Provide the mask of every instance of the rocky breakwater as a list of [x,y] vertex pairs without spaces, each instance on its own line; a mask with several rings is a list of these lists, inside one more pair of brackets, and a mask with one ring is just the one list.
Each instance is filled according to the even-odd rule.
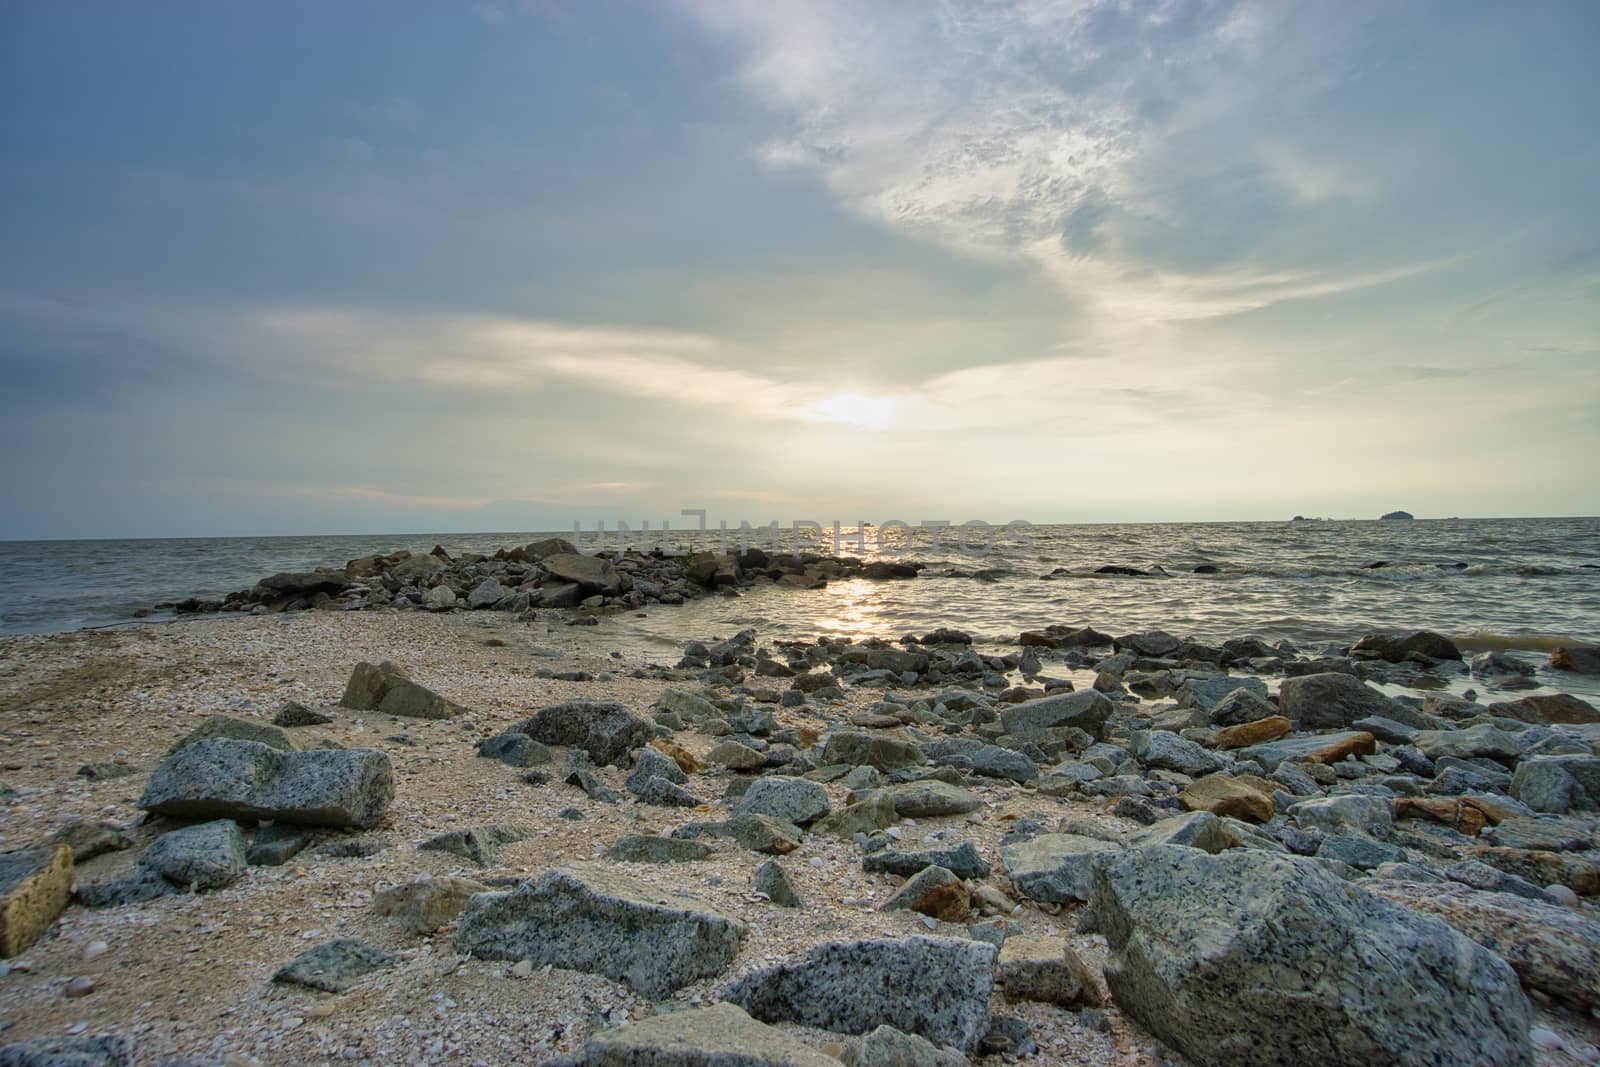
[[634,549],[593,555],[580,552],[571,542],[557,538],[496,551],[493,555],[462,553],[453,556],[440,545],[424,556],[403,551],[351,560],[343,567],[274,574],[219,601],[190,598],[168,606],[182,613],[240,611],[259,614],[303,610],[496,610],[521,614],[541,608],[583,609],[589,615],[636,609],[652,604],[676,604],[715,593],[725,595],[759,584],[808,589],[821,588],[831,580],[861,578],[887,580],[916,578],[922,565],[800,553],[771,553],[758,548],[723,554],[705,552],[671,555]]

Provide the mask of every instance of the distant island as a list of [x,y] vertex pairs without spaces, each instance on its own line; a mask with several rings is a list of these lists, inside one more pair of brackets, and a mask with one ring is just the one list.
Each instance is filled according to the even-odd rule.
[[1379,521],[1412,521],[1415,517],[1410,513],[1402,510],[1388,513],[1381,516]]

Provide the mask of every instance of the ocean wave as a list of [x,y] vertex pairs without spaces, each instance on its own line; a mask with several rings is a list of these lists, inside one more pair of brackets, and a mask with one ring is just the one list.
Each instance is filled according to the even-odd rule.
[[1463,652],[1511,651],[1550,652],[1557,648],[1589,647],[1600,644],[1600,640],[1569,635],[1531,634],[1504,634],[1481,629],[1459,636],[1450,637]]

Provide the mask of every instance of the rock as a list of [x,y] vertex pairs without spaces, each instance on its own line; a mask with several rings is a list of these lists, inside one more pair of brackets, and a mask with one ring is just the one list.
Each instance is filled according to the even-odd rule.
[[360,661],[353,670],[339,705],[355,710],[374,711],[396,716],[429,719],[446,719],[464,713],[467,709],[444,698],[412,680],[403,669],[392,662],[385,661],[377,665]]
[[729,839],[750,850],[775,855],[783,855],[798,849],[802,833],[799,828],[769,816],[743,812],[720,822],[686,824],[672,831],[672,837],[690,839],[700,836],[710,836]]
[[652,778],[661,778],[672,784],[680,785],[687,782],[687,775],[675,760],[655,747],[647,746],[635,752],[633,769],[625,781],[625,789],[636,795],[641,795]]
[[827,943],[736,980],[723,993],[723,999],[739,1005],[757,1019],[767,1022],[786,1022],[849,1034],[863,1034],[881,1025],[892,1025],[938,1044],[971,1051],[987,1029],[995,947],[982,941],[920,937]]
[[138,806],[152,813],[184,819],[265,819],[306,825],[367,828],[381,823],[395,792],[390,761],[384,753],[370,749],[319,750],[286,753],[256,742],[213,739],[190,744],[167,758],[150,777]]
[[766,766],[766,759],[763,753],[734,741],[728,740],[719,743],[708,752],[707,758],[711,763],[723,766],[733,770],[752,770]]
[[545,744],[581,748],[598,765],[626,766],[629,754],[635,749],[649,744],[655,733],[654,725],[648,720],[629,711],[621,703],[576,700],[542,708],[530,718],[512,728]]
[[851,837],[858,833],[868,833],[889,828],[898,820],[893,798],[887,791],[878,790],[863,800],[834,811],[816,823],[812,828],[815,832],[845,837]]
[[138,773],[137,769],[131,766],[114,762],[91,762],[79,766],[75,772],[78,776],[93,781],[101,781],[114,780],[131,776]]
[[1369,732],[1343,732],[1327,734],[1294,736],[1237,750],[1235,754],[1238,760],[1258,763],[1269,772],[1276,770],[1280,764],[1300,762],[1320,764],[1334,764],[1355,755],[1372,754],[1376,752],[1376,741]]
[[1156,630],[1116,637],[1112,643],[1116,651],[1131,651],[1140,656],[1151,658],[1163,658],[1177,651],[1180,645],[1179,639],[1163,631]]
[[1102,1007],[1104,1000],[1094,976],[1065,940],[1057,937],[1043,936],[1034,937],[1015,936],[1007,938],[999,953],[996,975],[1008,999],[1037,1001],[1067,1007]]
[[1209,856],[1187,848],[1132,849],[1097,866],[1091,907],[1112,949],[1105,977],[1118,1004],[1158,1037],[1199,1064],[1249,1067],[1291,1063],[1433,1065],[1463,1063],[1530,1064],[1530,1009],[1506,963],[1441,923],[1342,882],[1316,861],[1244,850]]
[[8,1044],[0,1047],[0,1067],[132,1067],[134,1062],[130,1045],[124,1037],[113,1035],[98,1035],[86,1037],[47,1038]]
[[50,833],[40,844],[48,847],[63,844],[71,849],[73,862],[75,866],[105,853],[127,849],[132,844],[128,836],[115,827],[105,823],[94,823],[80,819],[72,819]]
[[911,910],[941,921],[964,922],[969,912],[971,901],[970,892],[962,880],[947,869],[939,866],[931,866],[922,869],[908,879],[881,907],[881,911]]
[[540,562],[552,577],[561,582],[576,584],[585,595],[596,595],[611,596],[619,592],[621,587],[621,576],[613,564],[606,560],[577,553],[561,552],[544,557]]
[[1224,727],[1218,730],[1214,737],[1215,746],[1220,749],[1236,749],[1264,743],[1286,736],[1292,732],[1292,724],[1287,718],[1280,716],[1267,717],[1238,725]]
[[1225,695],[1207,711],[1211,723],[1218,726],[1240,726],[1277,715],[1278,707],[1274,701],[1252,690],[1246,689],[1235,689]]
[[470,900],[455,937],[456,949],[480,958],[522,960],[598,974],[626,983],[639,995],[663,1000],[685,984],[721,973],[735,957],[748,928],[698,898],[670,891],[591,864],[574,864],[544,873],[506,893],[476,895]]
[[470,879],[451,876],[425,876],[416,881],[382,890],[373,896],[374,910],[381,916],[396,918],[411,933],[423,935],[432,933],[456,920],[472,895],[489,891],[489,887]]
[[641,803],[665,807],[693,808],[700,805],[700,800],[693,794],[663,777],[653,776],[647,780],[638,794],[638,798]]
[[754,1020],[736,1005],[723,1002],[706,1007],[675,1011],[602,1032],[590,1038],[581,1054],[559,1062],[576,1067],[839,1067],[839,1061],[799,1041],[780,1030]]
[[1549,657],[1549,666],[1554,669],[1587,674],[1600,674],[1600,648],[1586,647],[1556,648]]
[[1440,919],[1508,962],[1525,985],[1586,1008],[1600,1007],[1600,926],[1563,907],[1496,892],[1486,892],[1457,885],[1418,884],[1375,880],[1363,884],[1374,893]]
[[1251,776],[1230,777],[1222,775],[1212,775],[1195,781],[1179,794],[1179,800],[1185,810],[1210,812],[1220,817],[1230,817],[1253,823],[1269,823],[1276,814],[1273,783]]
[[1093,689],[1043,697],[1010,706],[1002,712],[1001,717],[1006,733],[1024,735],[1059,727],[1071,726],[1081,729],[1097,739],[1104,737],[1105,724],[1114,710],[1112,702],[1102,693]]
[[280,706],[272,721],[272,726],[289,728],[329,724],[335,721],[334,717],[313,709],[298,701],[289,700]]
[[982,799],[966,789],[935,779],[925,779],[893,786],[885,790],[900,817],[935,817],[969,813],[983,806]]
[[171,894],[177,891],[171,883],[149,868],[139,865],[131,873],[119,879],[90,883],[79,883],[74,890],[74,897],[87,908],[119,907],[147,901]]
[[1483,757],[1510,763],[1520,758],[1521,749],[1515,737],[1488,724],[1480,724],[1463,729],[1435,731],[1417,730],[1412,735],[1408,742],[1433,760],[1449,757],[1468,759]]
[[552,761],[553,755],[547,747],[524,733],[513,731],[491,737],[479,742],[476,751],[478,757],[496,759],[509,766],[523,768],[546,764]]
[[965,1055],[950,1049],[941,1049],[918,1035],[904,1033],[885,1023],[862,1037],[852,1061],[847,1052],[846,1061],[853,1067],[967,1067],[969,1060]]
[[1567,694],[1539,694],[1529,696],[1513,701],[1490,704],[1487,711],[1492,715],[1535,724],[1585,724],[1600,723],[1600,711],[1587,702]]
[[706,764],[681,746],[659,737],[651,741],[650,746],[671,758],[685,775],[697,773],[705,769]]
[[1222,768],[1222,761],[1199,745],[1166,730],[1144,730],[1133,733],[1132,753],[1149,768],[1171,770],[1193,777],[1214,773]]
[[970,751],[955,752],[935,757],[935,763],[964,770],[980,776],[1004,779],[1024,784],[1037,780],[1039,772],[1034,762],[1021,752],[994,745],[982,745]]
[[469,609],[476,610],[491,608],[500,601],[512,593],[499,583],[494,577],[486,578],[472,589],[467,600]]
[[1462,660],[1462,654],[1455,644],[1441,635],[1426,630],[1400,633],[1370,634],[1362,637],[1352,648],[1352,652],[1370,652],[1389,662],[1404,662],[1414,654],[1419,654],[1433,660]]
[[459,601],[453,588],[442,584],[427,590],[423,597],[423,606],[430,611],[446,611],[455,607]]
[[924,752],[915,743],[890,736],[857,732],[837,732],[830,734],[824,747],[821,763],[826,764],[848,764],[854,766],[872,766],[880,771],[887,772],[906,767],[921,766],[927,762]]
[[1587,820],[1515,816],[1503,820],[1483,831],[1482,837],[1489,844],[1500,847],[1554,851],[1583,851],[1596,847],[1595,825]]
[[1522,761],[1513,773],[1510,788],[1511,794],[1534,811],[1562,814],[1572,810],[1583,811],[1600,811],[1600,756],[1551,756]]
[[821,784],[804,779],[777,775],[768,775],[757,779],[750,786],[735,812],[768,815],[801,827],[827,814],[831,809],[827,791]]
[[1115,843],[1073,834],[1056,833],[1043,835],[1001,846],[1001,861],[1015,890],[1025,898],[1050,903],[1068,903],[1088,900],[1093,882],[1093,870],[1098,854],[1120,850],[1120,846]]
[[[1212,713],[1211,720],[1215,722],[1215,710],[1227,699],[1233,708],[1244,704],[1251,698],[1261,704],[1268,704],[1266,683],[1258,678],[1221,675],[1217,676],[1193,676],[1186,678],[1177,690],[1175,695],[1181,705],[1203,708]],[[1234,693],[1245,693],[1246,697],[1234,698]]]
[[332,993],[343,992],[353,987],[359,979],[370,973],[392,967],[396,961],[387,954],[353,939],[338,939],[307,950],[273,976],[273,982],[297,985]]
[[619,839],[606,850],[605,857],[616,862],[653,863],[690,862],[709,858],[711,849],[700,841],[649,835],[628,835]]
[[65,843],[0,854],[0,957],[14,957],[29,948],[50,926],[64,909],[71,896],[74,863],[72,851]]
[[1214,854],[1237,846],[1240,842],[1218,815],[1204,811],[1196,811],[1182,815],[1176,815],[1158,820],[1139,832],[1132,843],[1142,847],[1161,845],[1181,845]]
[[418,846],[418,851],[441,851],[463,858],[480,867],[494,867],[500,847],[526,839],[534,833],[530,827],[515,823],[502,823],[451,831],[428,839]]
[[972,879],[987,878],[991,872],[990,866],[980,856],[972,842],[965,842],[955,847],[906,852],[889,849],[867,855],[862,862],[863,870],[868,873],[888,873],[904,877],[909,877],[928,867],[939,866],[947,869],[961,878]]
[[140,864],[181,888],[197,891],[221,888],[231,884],[243,876],[247,867],[244,838],[235,822],[229,819],[220,819],[171,831],[158,837],[138,860]]
[[1471,857],[1541,886],[1559,885],[1567,887],[1582,896],[1600,895],[1600,858],[1592,854],[1560,853],[1497,847],[1481,847],[1469,853]]
[[191,744],[213,738],[254,741],[282,751],[298,751],[298,747],[281,728],[221,715],[214,715],[209,717],[168,749],[168,756]]
[[789,908],[801,907],[801,900],[798,891],[782,866],[775,860],[767,860],[760,864],[753,873],[751,887],[753,891],[765,895],[774,906]]
[[1291,720],[1297,729],[1344,729],[1358,719],[1376,715],[1419,726],[1427,725],[1420,715],[1349,674],[1329,672],[1303,675],[1284,679],[1279,690],[1279,704],[1283,715]]

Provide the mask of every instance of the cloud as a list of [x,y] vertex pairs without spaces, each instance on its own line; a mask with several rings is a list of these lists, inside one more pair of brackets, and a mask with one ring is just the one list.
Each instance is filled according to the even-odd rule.
[[1243,181],[1229,143],[1264,100],[1318,91],[1336,72],[1323,73],[1314,46],[1348,31],[1339,26],[1292,26],[1277,4],[1036,0],[977,5],[873,5],[723,0],[683,0],[684,10],[735,52],[739,85],[782,126],[754,152],[769,168],[811,171],[851,211],[884,226],[981,258],[1031,262],[1100,322],[1171,322],[1227,316],[1282,303],[1381,285],[1431,269],[1433,261],[1348,269],[1279,261],[1209,261],[1196,270],[1166,253],[1177,237],[1215,225],[1218,195],[1246,232],[1274,197],[1297,208],[1373,195],[1378,178],[1335,162],[1291,126],[1254,149]]

